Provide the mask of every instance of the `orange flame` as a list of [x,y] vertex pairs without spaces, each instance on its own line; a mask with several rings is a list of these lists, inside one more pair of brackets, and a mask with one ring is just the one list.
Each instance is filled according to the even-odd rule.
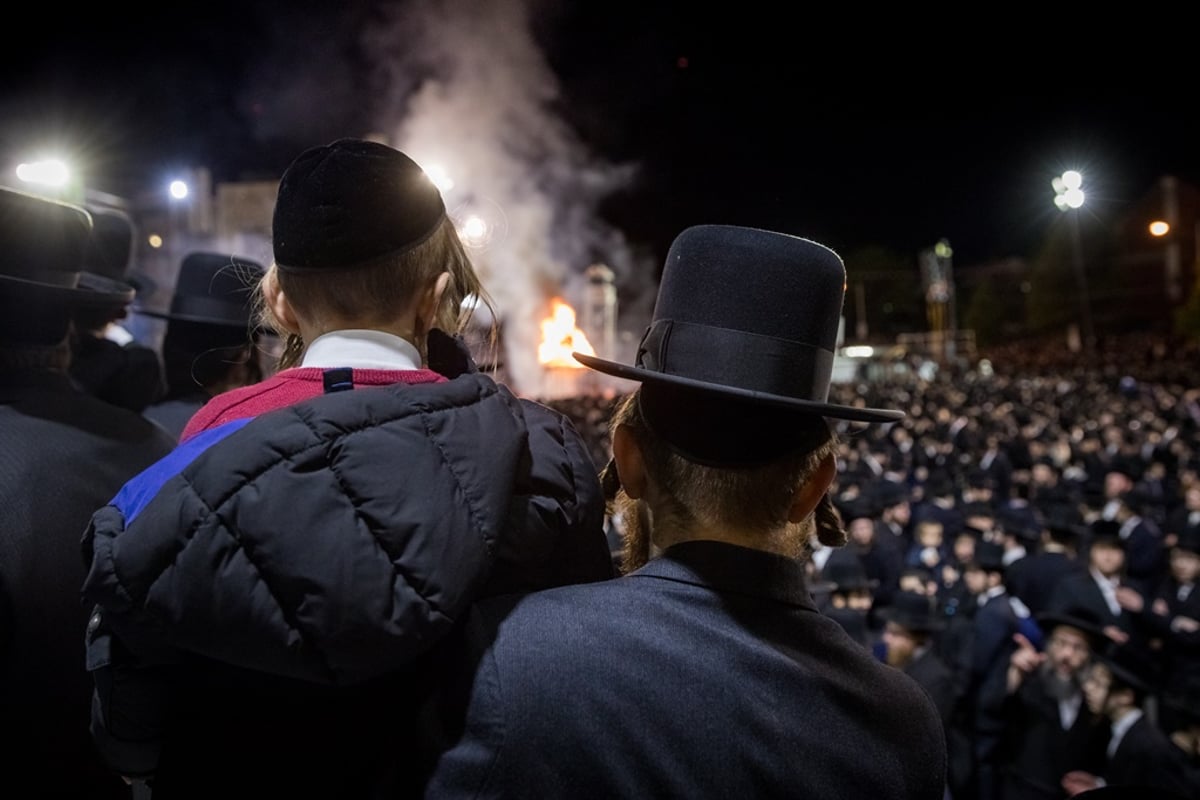
[[538,347],[539,362],[545,366],[556,367],[583,368],[581,364],[572,357],[572,351],[594,356],[595,351],[585,335],[576,325],[576,314],[573,308],[560,298],[554,298],[551,302],[551,314],[541,322],[542,340]]

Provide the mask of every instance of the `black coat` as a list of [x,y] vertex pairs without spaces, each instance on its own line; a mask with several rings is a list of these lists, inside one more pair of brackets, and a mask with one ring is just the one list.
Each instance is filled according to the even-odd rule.
[[1052,596],[1058,585],[1067,575],[1084,573],[1084,568],[1075,557],[1057,551],[1042,551],[1019,559],[1008,567],[1005,578],[1006,584],[1010,592],[1024,602],[1035,617],[1047,610]]
[[484,603],[467,639],[478,656],[461,662],[478,664],[461,685],[470,701],[462,736],[442,758],[426,798],[722,798],[873,798],[942,800],[946,768],[938,713],[927,695],[906,675],[879,662],[816,609],[804,579],[804,565],[782,556],[718,542],[689,541],[674,545],[639,570],[613,581],[561,588],[528,596],[511,611],[499,601]]
[[1075,721],[1068,729],[1063,729],[1057,700],[1047,694],[1037,671],[1026,677],[1017,691],[1007,697],[1004,706],[1005,731],[1001,748],[1005,787],[1002,795],[1005,800],[1056,800],[1065,796],[1060,784],[1063,775],[1072,770],[1098,771],[1104,763],[1104,749],[1108,740],[1108,726],[1090,712],[1081,695]]
[[79,541],[93,511],[110,499],[125,481],[168,452],[174,443],[169,436],[134,413],[102,401],[75,388],[65,375],[51,372],[0,373],[0,507],[4,514],[0,530],[0,606],[8,610],[0,616],[0,658],[4,679],[0,686],[0,719],[4,720],[6,745],[0,749],[0,795],[29,797],[34,794],[9,790],[13,780],[34,780],[45,796],[78,797],[122,796],[128,791],[95,757],[87,730],[91,679],[84,668],[82,644],[88,613],[78,593],[85,576]]
[[1193,790],[1183,752],[1170,741],[1162,730],[1147,717],[1143,716],[1132,725],[1121,740],[1101,774],[1109,786],[1136,786],[1140,788],[1154,788],[1176,793],[1181,797],[1191,796]]
[[612,563],[602,526],[604,507],[596,472],[584,442],[567,418],[541,405],[517,399],[486,376],[468,373],[446,383],[388,386],[329,394],[193,436],[94,516],[90,533],[93,554],[84,594],[100,608],[87,655],[98,676],[97,743],[124,774],[155,771],[154,798],[222,796],[236,786],[255,796],[308,797],[402,795],[418,788],[422,769],[418,708],[441,674],[440,649],[477,596],[612,577]]

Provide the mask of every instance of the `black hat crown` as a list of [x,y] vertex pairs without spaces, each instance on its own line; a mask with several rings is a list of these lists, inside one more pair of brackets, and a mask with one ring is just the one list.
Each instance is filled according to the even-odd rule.
[[263,266],[251,260],[228,254],[205,252],[195,252],[187,255],[181,263],[169,311],[165,313],[142,309],[138,313],[162,319],[246,328],[253,318],[255,289],[265,270]]
[[440,192],[417,163],[397,149],[369,140],[345,138],[303,151],[285,171],[279,187],[273,218],[273,252],[276,265],[284,271],[315,271],[349,269],[368,264],[381,257],[406,252],[428,239],[445,218],[445,209]]
[[894,594],[889,605],[881,614],[885,619],[909,630],[920,633],[942,630],[946,624],[936,598],[916,592],[908,591],[900,591]]
[[699,225],[684,230],[671,244],[662,276],[652,320],[641,341],[634,367],[578,353],[573,357],[592,369],[653,385],[667,385],[696,390],[706,394],[815,415],[869,422],[886,422],[901,418],[904,412],[833,404],[827,401],[847,276],[841,258],[829,248],[804,238],[759,229],[724,225]]
[[81,207],[6,187],[0,186],[0,289],[2,293],[36,302],[48,302],[69,305],[106,305],[112,303],[129,303],[135,291],[130,286],[96,276],[89,282],[83,282],[85,255],[93,229],[92,216]]

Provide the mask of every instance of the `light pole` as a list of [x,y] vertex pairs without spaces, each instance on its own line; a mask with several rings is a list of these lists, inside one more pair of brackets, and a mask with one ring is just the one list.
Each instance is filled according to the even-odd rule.
[[1055,191],[1055,204],[1060,210],[1069,214],[1069,222],[1071,229],[1073,264],[1080,295],[1083,346],[1086,351],[1090,351],[1094,345],[1094,334],[1088,285],[1084,266],[1082,242],[1078,216],[1085,199],[1085,195],[1082,186],[1082,175],[1078,171],[1070,170],[1053,179],[1052,184]]

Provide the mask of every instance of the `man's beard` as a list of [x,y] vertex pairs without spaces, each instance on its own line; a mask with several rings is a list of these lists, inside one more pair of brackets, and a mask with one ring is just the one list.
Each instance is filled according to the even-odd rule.
[[1077,696],[1080,691],[1080,684],[1077,676],[1073,673],[1065,677],[1061,676],[1053,667],[1052,662],[1046,661],[1040,668],[1040,677],[1044,688],[1047,694],[1057,701],[1069,700]]

